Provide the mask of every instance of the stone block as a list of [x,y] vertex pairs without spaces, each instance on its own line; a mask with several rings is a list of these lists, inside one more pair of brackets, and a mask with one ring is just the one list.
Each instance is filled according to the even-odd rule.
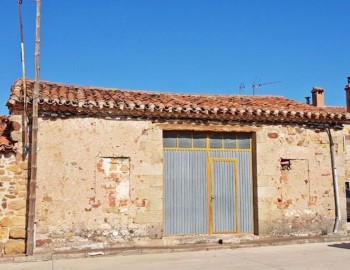
[[148,199],[151,198],[162,198],[163,194],[163,188],[161,187],[146,187],[144,188],[136,189],[135,192],[135,197],[144,198]]
[[163,199],[152,198],[148,200],[147,199],[146,208],[149,210],[163,210]]
[[258,224],[258,231],[259,235],[271,235],[271,233],[273,230],[273,226],[271,222],[269,221],[262,221],[260,220]]
[[268,163],[270,164],[265,163],[262,158],[262,160],[257,160],[257,175],[270,175],[275,176],[273,175],[278,175],[278,174],[280,170],[280,164],[281,163],[277,162],[274,164]]
[[15,165],[11,165],[7,167],[6,166],[6,170],[12,172],[20,172],[21,171],[19,167]]
[[277,176],[263,175],[259,175],[257,180],[257,184],[258,188],[263,187],[276,187],[279,183],[279,177]]
[[9,121],[12,122],[16,122],[21,123],[22,121],[22,117],[23,116],[14,114],[10,116],[9,117]]
[[4,217],[4,218],[0,220],[0,226],[3,227],[11,227],[16,226],[21,228],[25,228],[25,218],[23,217]]
[[135,175],[163,175],[163,164],[161,163],[157,163],[159,164],[143,164],[138,166],[131,169],[132,171],[131,173]]
[[23,217],[26,215],[27,211],[27,209],[26,208],[22,208],[22,209],[16,211],[16,216]]
[[147,229],[146,229],[148,233],[148,237],[152,239],[159,239],[161,238],[163,233],[162,226],[159,224],[152,224],[150,227],[149,225]]
[[138,178],[135,182],[138,187],[144,186],[145,187],[163,187],[163,176],[138,176]]
[[345,171],[345,167],[343,166],[338,165],[337,167],[337,171],[338,177],[344,177],[346,173]]
[[275,197],[277,194],[277,188],[275,187],[259,187],[258,190],[258,198],[264,198]]
[[1,228],[0,229],[0,240],[7,240],[8,238],[8,236],[9,228],[3,227]]
[[257,132],[256,135],[256,140],[257,144],[261,144],[266,142],[267,139],[265,134],[261,132]]
[[1,176],[0,179],[2,182],[9,182],[13,179],[11,177],[7,176],[3,175],[5,176]]
[[25,162],[20,162],[20,168],[23,170],[28,170],[28,162],[24,161]]
[[20,131],[12,131],[10,134],[12,140],[15,141],[21,141],[22,136],[22,132]]
[[163,212],[161,211],[146,211],[142,212],[137,212],[134,221],[134,223],[139,224],[159,223],[161,223],[163,222]]
[[6,255],[17,254],[21,254],[25,252],[25,241],[23,240],[10,240],[5,243],[5,253]]
[[261,209],[275,209],[273,210],[277,209],[276,198],[266,197],[268,198],[258,198],[258,208]]
[[8,202],[8,209],[13,210],[18,210],[22,209],[26,207],[26,201],[23,199],[19,199],[15,200],[12,200]]
[[26,237],[26,230],[24,229],[11,229],[10,232],[9,237],[12,239],[25,239]]
[[26,198],[27,196],[27,192],[25,191],[21,191],[18,193],[18,197],[21,198]]

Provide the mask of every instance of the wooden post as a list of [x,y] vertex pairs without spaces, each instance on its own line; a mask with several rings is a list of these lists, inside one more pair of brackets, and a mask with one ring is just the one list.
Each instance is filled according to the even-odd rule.
[[36,192],[37,170],[37,145],[38,123],[38,109],[39,87],[40,81],[39,83],[40,67],[39,63],[40,57],[40,30],[41,4],[41,0],[36,0],[36,35],[35,58],[35,76],[33,96],[32,103],[33,107],[32,114],[32,131],[31,154],[31,167],[29,183],[28,194],[28,211],[27,228],[26,251],[26,255],[33,255],[34,247],[35,232],[34,228],[35,224],[35,212]]
[[27,96],[26,79],[25,58],[24,44],[23,27],[21,9],[22,0],[18,0],[18,7],[19,27],[20,32],[21,52],[22,76],[23,92],[23,115],[22,113],[23,119],[23,128],[24,132],[23,145],[24,152],[27,153],[28,149],[28,125],[27,104]]

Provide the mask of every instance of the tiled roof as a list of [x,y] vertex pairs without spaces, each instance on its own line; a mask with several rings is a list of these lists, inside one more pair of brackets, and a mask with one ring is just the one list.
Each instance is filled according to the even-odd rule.
[[1,115],[0,116],[0,153],[12,151],[14,146],[13,145],[10,138],[10,133],[12,130],[12,128],[9,120],[7,116]]
[[[171,93],[151,92],[134,90],[109,89],[97,87],[71,85],[41,81],[40,87],[39,104],[41,111],[66,114],[106,115],[115,116],[135,116],[156,118],[181,119],[222,120],[245,121],[294,122],[304,123],[309,122],[329,122],[346,123],[350,122],[350,115],[346,113],[345,107],[316,107],[278,96],[256,96],[222,95],[178,94]],[[7,104],[11,111],[19,109],[23,106],[23,92],[21,80],[17,80],[13,85],[10,97]],[[31,103],[34,83],[28,79],[27,86],[29,99]]]

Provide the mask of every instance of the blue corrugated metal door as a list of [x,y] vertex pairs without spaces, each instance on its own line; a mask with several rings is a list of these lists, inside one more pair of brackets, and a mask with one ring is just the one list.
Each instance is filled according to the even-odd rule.
[[211,194],[212,214],[213,218],[212,225],[212,233],[233,233],[237,231],[236,226],[236,200],[235,169],[235,161],[227,159],[212,159],[210,163],[211,165],[211,181],[212,187]]
[[207,201],[207,188],[206,165],[206,151],[173,150],[164,150],[164,162],[165,160],[164,173],[165,178],[164,187],[165,211],[165,217],[164,230],[166,234],[204,234],[208,233],[207,218],[208,220]]

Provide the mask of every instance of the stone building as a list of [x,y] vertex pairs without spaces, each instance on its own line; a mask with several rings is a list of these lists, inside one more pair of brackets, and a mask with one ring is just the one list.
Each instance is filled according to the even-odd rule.
[[23,253],[25,250],[25,240],[26,236],[25,225],[26,216],[27,180],[27,169],[28,164],[21,154],[17,150],[13,141],[12,136],[17,140],[20,133],[21,126],[20,122],[13,121],[15,117],[0,116],[0,199],[1,203],[0,210],[0,253],[3,254]]
[[[110,89],[41,82],[39,104],[38,160],[35,223],[35,252],[66,249],[101,248],[119,246],[156,245],[174,245],[180,243],[195,243],[223,239],[228,242],[249,238],[274,236],[327,234],[332,233],[337,212],[333,181],[339,181],[339,206],[341,219],[337,233],[346,233],[346,207],[344,187],[346,178],[350,176],[347,166],[349,159],[349,135],[347,127],[350,118],[345,108],[324,106],[324,91],[320,88],[313,88],[313,105],[305,104],[277,96],[248,96],[194,95]],[[23,101],[22,84],[20,80],[14,83],[7,104],[11,114],[6,123],[13,129],[2,137],[8,141],[1,145],[0,190],[1,209],[0,216],[0,247],[7,253],[24,252],[27,187],[28,149],[23,143],[24,131],[22,127]],[[336,170],[332,175],[329,133],[334,142]],[[28,95],[32,101],[33,81],[27,81]]]

